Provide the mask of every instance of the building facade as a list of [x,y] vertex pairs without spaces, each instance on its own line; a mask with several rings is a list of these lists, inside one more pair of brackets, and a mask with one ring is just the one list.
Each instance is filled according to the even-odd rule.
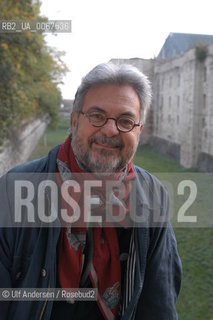
[[[169,56],[165,49],[162,48],[158,58],[150,60],[140,59],[113,59],[113,63],[129,63],[134,65],[148,76],[152,84],[153,94],[153,100],[147,120],[142,138],[142,143],[149,143],[163,153],[169,154],[178,160],[185,167],[189,168],[198,167],[204,171],[213,171],[213,44],[203,43],[199,42],[184,52],[176,50],[176,54]],[[174,42],[174,34],[172,34],[172,39]],[[174,53],[174,49],[172,52],[170,45],[170,52]],[[162,59],[162,55],[167,56]],[[168,37],[166,41],[168,46]]]

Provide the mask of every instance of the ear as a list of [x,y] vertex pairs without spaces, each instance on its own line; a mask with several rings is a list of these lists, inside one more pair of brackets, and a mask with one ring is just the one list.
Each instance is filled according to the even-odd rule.
[[71,123],[71,127],[72,133],[77,124],[77,112],[75,111],[72,112]]
[[142,123],[140,126],[140,135],[142,133],[143,125]]

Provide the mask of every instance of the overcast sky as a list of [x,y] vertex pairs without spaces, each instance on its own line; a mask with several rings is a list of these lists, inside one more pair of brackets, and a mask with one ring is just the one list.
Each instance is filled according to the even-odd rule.
[[213,0],[207,0],[128,0],[42,0],[41,13],[51,20],[72,20],[72,32],[63,34],[59,33],[56,37],[51,35],[47,37],[49,45],[56,47],[58,50],[67,52],[64,59],[70,70],[70,72],[64,80],[64,86],[61,87],[63,98],[69,99],[73,97],[82,77],[93,67],[99,63],[107,61],[113,58],[152,58],[157,56],[167,37],[170,32],[213,34],[213,20],[212,16],[213,8]]

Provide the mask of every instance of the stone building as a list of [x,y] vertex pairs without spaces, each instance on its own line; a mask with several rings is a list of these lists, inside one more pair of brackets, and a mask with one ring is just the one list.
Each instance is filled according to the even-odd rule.
[[[152,85],[154,81],[154,66],[155,60],[151,59],[131,58],[133,59],[112,59],[111,61],[115,64],[122,64],[127,63],[133,65],[143,72],[143,73],[147,75]],[[146,122],[143,128],[143,139],[140,141],[144,144],[146,144],[150,143],[150,140],[152,136],[153,128],[153,110],[152,107],[147,115]]]
[[116,63],[122,63],[124,62],[132,64],[148,75],[152,84],[153,92],[153,99],[152,104],[145,129],[145,141],[142,136],[143,143],[150,143],[161,152],[169,154],[180,161],[182,165],[188,168],[194,167],[198,167],[204,171],[213,171],[213,36],[181,34],[170,34],[167,39],[158,56],[155,60],[134,59],[118,60],[111,60]]

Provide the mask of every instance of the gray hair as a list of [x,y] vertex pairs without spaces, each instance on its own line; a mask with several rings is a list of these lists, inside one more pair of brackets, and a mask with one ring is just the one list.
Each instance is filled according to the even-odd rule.
[[83,78],[81,83],[75,95],[75,98],[73,104],[73,110],[79,113],[82,109],[84,98],[89,89],[96,86],[101,85],[107,84],[124,85],[129,85],[135,90],[138,95],[140,102],[141,120],[144,124],[146,118],[147,112],[149,108],[151,101],[151,88],[150,83],[147,77],[135,67],[128,64],[116,65],[110,62],[104,63],[98,65],[94,68]]

